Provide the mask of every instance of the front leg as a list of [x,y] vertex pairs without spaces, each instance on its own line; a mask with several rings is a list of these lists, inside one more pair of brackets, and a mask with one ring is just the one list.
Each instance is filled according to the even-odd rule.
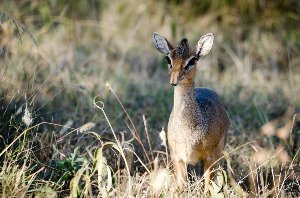
[[182,160],[178,160],[180,161],[176,161],[174,162],[175,170],[175,174],[178,187],[181,192],[184,191],[186,185],[187,175],[187,167],[186,163]]
[[205,181],[204,192],[204,196],[207,196],[209,189],[209,183],[211,179],[211,167],[212,163],[213,163],[211,159],[206,159],[204,162],[204,177]]

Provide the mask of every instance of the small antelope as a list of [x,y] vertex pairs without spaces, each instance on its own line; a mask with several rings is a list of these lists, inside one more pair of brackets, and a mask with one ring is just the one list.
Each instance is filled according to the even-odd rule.
[[196,47],[196,51],[190,48],[187,39],[183,38],[175,49],[164,37],[156,33],[153,33],[153,42],[158,51],[164,54],[169,66],[170,83],[174,88],[174,103],[172,111],[170,115],[168,126],[168,143],[170,150],[172,160],[174,164],[176,178],[179,189],[183,191],[185,187],[187,176],[187,164],[195,165],[200,160],[204,160],[204,171],[205,183],[204,194],[208,193],[208,187],[211,175],[211,166],[217,159],[221,157],[226,141],[227,133],[230,123],[228,116],[216,92],[206,88],[194,88],[194,83],[196,72],[196,62],[202,57],[209,53],[213,45],[214,36],[211,32],[201,37]]

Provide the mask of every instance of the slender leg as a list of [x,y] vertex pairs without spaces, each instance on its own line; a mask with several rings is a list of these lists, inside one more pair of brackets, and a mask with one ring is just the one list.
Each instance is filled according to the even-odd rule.
[[[222,156],[222,152],[224,147],[225,141],[224,137],[223,137],[220,142],[216,149],[212,152],[210,157],[207,158],[204,162],[204,173],[205,183],[204,194],[205,196],[208,192],[209,188],[209,183],[211,179],[211,171],[212,167],[210,167],[212,164]],[[220,162],[216,163],[219,164],[219,163]]]
[[204,161],[204,172],[205,184],[204,191],[204,195],[207,195],[209,188],[208,190],[210,180],[211,178],[211,170],[210,166],[212,165],[212,161],[209,159],[208,159]]
[[179,161],[178,161],[174,163],[175,167],[175,177],[176,175],[177,184],[179,188],[180,191],[184,191],[187,177],[187,168],[186,163],[181,160]]

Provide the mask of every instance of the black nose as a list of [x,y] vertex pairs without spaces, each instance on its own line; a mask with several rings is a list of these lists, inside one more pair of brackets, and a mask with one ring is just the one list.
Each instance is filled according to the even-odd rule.
[[178,84],[172,83],[171,82],[171,86],[176,86]]

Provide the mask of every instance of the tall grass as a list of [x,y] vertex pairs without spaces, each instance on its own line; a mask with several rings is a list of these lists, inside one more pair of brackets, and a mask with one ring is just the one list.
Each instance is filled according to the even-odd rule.
[[[4,1],[0,6],[5,12],[1,11],[0,20],[0,87],[0,164],[0,196],[5,197],[92,197],[96,196],[103,197],[198,197],[203,195],[203,179],[197,168],[190,172],[190,183],[181,195],[174,184],[173,166],[169,157],[165,134],[169,114],[172,107],[173,93],[168,84],[167,67],[162,58],[154,51],[151,41],[152,32],[159,32],[175,43],[183,36],[189,38],[191,45],[195,45],[200,36],[207,32],[214,32],[216,39],[211,55],[199,62],[196,81],[197,86],[204,86],[216,89],[225,105],[232,123],[222,161],[222,167],[215,169],[215,179],[211,181],[210,192],[214,197],[295,197],[299,196],[299,107],[300,103],[299,46],[299,33],[297,28],[284,21],[299,21],[297,11],[287,5],[281,10],[290,9],[286,15],[277,10],[277,3],[271,4],[272,9],[264,11],[267,20],[257,23],[258,19],[247,20],[241,11],[233,12],[241,6],[250,12],[253,5],[236,3],[231,7],[227,3],[219,7],[214,0],[198,6],[205,12],[185,12],[192,5],[179,1],[120,2],[92,1],[81,4],[52,1],[49,5],[36,1],[19,1]],[[275,22],[268,16],[273,9],[280,20]],[[247,16],[256,16],[257,9]]]

